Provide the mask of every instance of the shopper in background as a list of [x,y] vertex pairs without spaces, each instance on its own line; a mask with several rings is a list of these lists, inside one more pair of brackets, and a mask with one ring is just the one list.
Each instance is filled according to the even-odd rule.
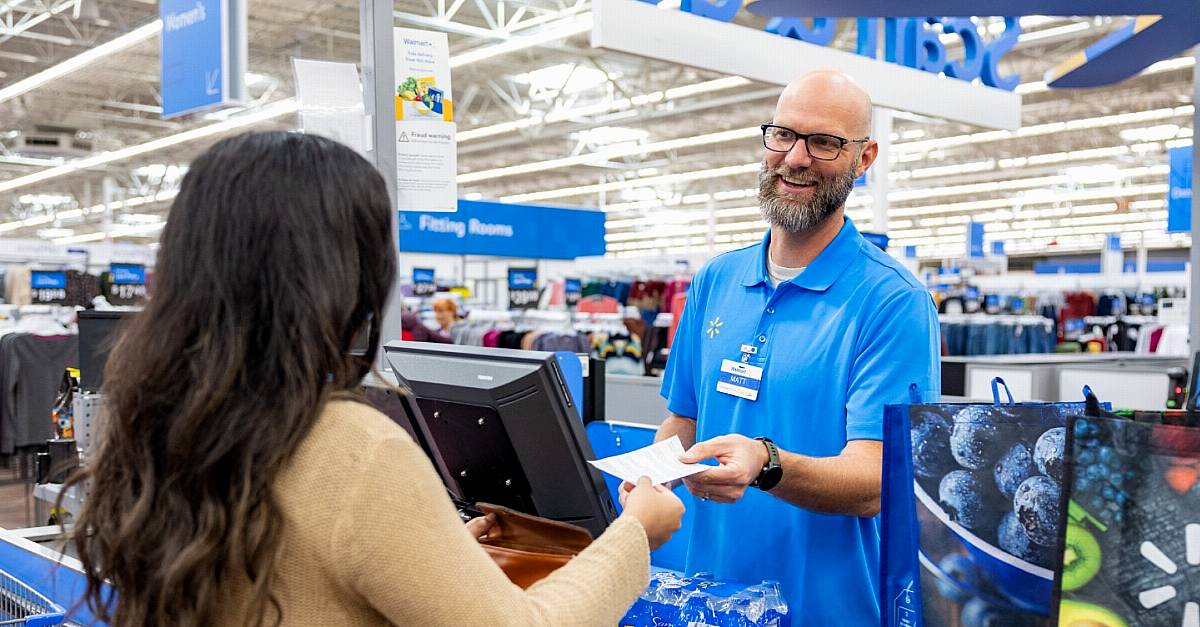
[[454,342],[450,336],[439,330],[430,329],[422,320],[417,312],[405,309],[402,313],[402,339],[408,341],[428,342],[449,344]]
[[696,276],[674,340],[662,390],[671,413],[657,433],[659,441],[677,434],[686,446],[685,463],[715,458],[721,465],[684,481],[698,499],[686,568],[740,581],[779,580],[793,612],[810,625],[878,625],[879,527],[882,463],[882,421],[884,404],[908,402],[910,385],[924,394],[937,394],[940,385],[938,324],[930,294],[905,268],[863,238],[843,210],[854,183],[875,161],[879,146],[870,138],[872,105],[867,93],[842,73],[824,71],[808,74],[788,86],[780,96],[772,123],[763,126],[764,158],[760,174],[759,206],[770,228],[760,244],[716,257]]
[[448,298],[443,298],[434,301],[432,306],[435,313],[437,323],[440,329],[443,334],[449,334],[451,327],[459,321],[457,306],[454,301]]
[[[239,625],[614,625],[647,584],[649,553],[679,527],[682,505],[673,494],[644,480],[624,501],[624,513],[585,552],[526,592],[510,582],[474,539],[496,524],[480,518],[465,528],[428,458],[399,426],[361,401],[355,393],[374,360],[383,313],[397,265],[391,234],[391,205],[381,176],[352,149],[320,137],[278,132],[244,135],[221,141],[194,162],[183,182],[160,242],[157,295],[123,333],[109,361],[104,390],[108,411],[97,454],[72,482],[89,486],[72,538],[88,579],[87,597],[100,619],[115,627]],[[371,350],[359,357],[351,354],[352,339],[369,327]],[[102,594],[106,579],[115,588],[115,599]]]

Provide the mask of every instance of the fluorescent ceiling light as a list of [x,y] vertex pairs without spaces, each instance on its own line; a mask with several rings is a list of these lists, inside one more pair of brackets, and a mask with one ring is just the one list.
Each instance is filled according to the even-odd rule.
[[30,205],[42,207],[52,207],[67,204],[73,201],[72,197],[68,195],[42,193],[38,194],[24,194],[18,197],[18,202],[24,205]]
[[264,74],[253,72],[245,72],[245,82],[247,86],[257,86],[271,82],[274,80],[269,76]]
[[535,34],[513,38],[500,43],[479,47],[451,57],[449,63],[451,69],[517,51],[534,47],[590,31],[593,23],[592,14],[587,12],[561,20]]
[[[64,174],[98,166],[201,138],[251,125],[295,112],[299,108],[294,98],[286,98],[218,123],[185,131],[137,145],[92,156],[0,183],[0,192],[10,191],[31,184],[55,178]],[[590,12],[559,21],[546,30],[533,35],[516,38],[494,45],[481,47],[450,58],[450,67],[458,67],[589,31],[592,26],[592,17]],[[146,39],[161,30],[161,20],[157,20],[126,35],[90,50],[27,80],[33,79],[77,59],[85,58],[83,65],[136,43],[123,40],[136,34]],[[54,75],[25,90],[30,89],[77,69],[80,65]],[[22,81],[0,91],[0,101],[5,100],[4,93],[26,82]],[[122,46],[116,49],[105,47],[122,40]]]
[[1146,142],[1161,141],[1175,138],[1178,134],[1180,130],[1180,126],[1173,124],[1164,124],[1141,128],[1134,128],[1124,129],[1120,131],[1120,137],[1127,142],[1133,143],[1138,142]]
[[[105,211],[107,207],[103,203],[87,208],[75,209],[36,216],[22,220],[0,224],[0,233],[11,231],[52,222],[56,220],[67,220]],[[122,201],[113,201],[110,205],[112,210],[134,207],[157,202],[163,202],[173,199],[178,193],[177,189],[163,191],[150,195],[128,198]],[[161,219],[160,215],[155,217],[156,220]]]
[[1018,42],[1022,43],[1026,43],[1063,35],[1081,32],[1092,28],[1092,23],[1089,21],[1080,21],[1064,25],[1040,30],[1021,33],[1018,37]]
[[1017,131],[986,131],[977,133],[895,144],[892,147],[892,153],[897,155],[926,152],[947,148],[968,145],[974,145],[1010,139],[1054,134],[1066,131],[1083,130],[1162,120],[1178,117],[1189,117],[1193,115],[1194,105],[1102,116],[1066,122],[1057,122],[1023,127]]
[[107,233],[100,231],[87,234],[58,238],[52,241],[61,244],[82,243],[100,241],[109,236],[114,238],[155,234],[165,226],[165,222],[161,221],[152,224],[123,226],[118,226],[113,228]]
[[469,183],[579,165],[596,164],[622,157],[659,152],[755,137],[762,132],[756,127],[751,127],[691,137],[682,138],[634,146],[621,146],[581,155],[499,168],[460,175],[456,178],[459,184]]
[[153,224],[162,221],[162,216],[159,214],[131,213],[119,216],[119,223],[131,225],[142,225]]
[[45,229],[41,229],[36,232],[37,236],[42,239],[48,239],[59,238],[73,235],[75,230],[68,228],[47,228]]
[[654,185],[702,180],[759,171],[760,163],[730,166],[705,170],[645,178],[553,190],[506,196],[501,198],[501,202],[510,203],[519,203],[590,194],[602,191],[616,191],[644,185]]
[[672,88],[662,91],[614,100],[610,102],[547,113],[536,113],[526,118],[460,131],[457,137],[458,143],[500,135],[545,123],[561,122],[593,115],[599,115],[657,101],[668,101],[748,85],[750,81],[740,77],[725,77],[691,85]]
[[618,78],[618,76],[610,76],[601,70],[572,63],[562,63],[518,75],[512,80],[519,84],[528,85],[531,97],[548,92],[542,98],[549,99],[555,94],[573,95],[606,83],[611,78]]
[[[891,154],[895,158],[909,153],[930,151],[948,147],[979,144],[1018,137],[1040,136],[1075,130],[1082,130],[1188,116],[1192,115],[1194,106],[1185,106],[1113,115],[1024,127],[1015,133],[1008,131],[989,131],[965,135],[893,144]],[[607,152],[599,151],[590,154],[500,168],[462,175],[458,179],[459,184],[599,162],[626,156],[756,137],[760,131],[755,127],[706,135],[684,138]],[[544,200],[593,192],[566,192],[570,190],[588,189],[599,190],[594,185],[537,192],[537,198]],[[529,198],[529,193],[505,198]],[[1102,150],[1121,150],[1114,146]]]
[[87,50],[75,56],[33,75],[0,89],[0,102],[6,101],[35,89],[47,83],[77,71],[97,61],[138,44],[155,36],[162,30],[162,20],[155,20],[130,32]]
[[257,109],[253,112],[235,117],[225,121],[192,129],[122,149],[101,153],[84,158],[68,162],[62,165],[6,181],[0,183],[0,192],[10,191],[28,185],[59,177],[66,174],[126,159],[179,144],[250,126],[295,112],[298,108],[296,101],[292,98],[287,98]]
[[703,82],[692,85],[668,89],[664,93],[665,100],[670,100],[708,93],[714,91],[739,87],[750,84],[751,81],[739,76],[731,76]]
[[621,144],[641,141],[649,137],[650,133],[646,130],[623,127],[602,126],[577,132],[570,135],[575,139],[585,144],[594,145],[600,145]]

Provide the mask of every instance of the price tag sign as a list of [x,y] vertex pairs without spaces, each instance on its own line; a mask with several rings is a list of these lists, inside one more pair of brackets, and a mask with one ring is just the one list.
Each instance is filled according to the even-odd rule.
[[141,264],[125,264],[113,263],[110,267],[110,279],[106,296],[110,303],[116,305],[129,305],[143,303],[147,295],[145,266]]
[[565,279],[564,283],[565,301],[566,305],[570,307],[574,307],[578,305],[579,301],[581,300],[582,284],[581,280],[577,279]]
[[435,270],[427,268],[413,268],[413,292],[414,296],[432,296],[436,291]]
[[510,268],[508,272],[508,285],[510,309],[536,309],[540,295],[537,286],[537,268]]
[[36,303],[43,304],[60,304],[66,301],[67,278],[65,272],[59,271],[31,271],[32,300]]

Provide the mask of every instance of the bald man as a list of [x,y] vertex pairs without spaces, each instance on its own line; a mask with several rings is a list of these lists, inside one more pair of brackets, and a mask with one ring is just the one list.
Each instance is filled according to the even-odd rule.
[[862,236],[843,211],[855,179],[864,174],[878,156],[878,145],[870,138],[872,103],[866,92],[845,75],[825,71],[808,74],[786,87],[763,134],[764,157],[759,177],[759,206],[770,227],[759,244],[715,257],[695,276],[672,348],[662,388],[670,413],[658,431],[657,440],[678,435],[688,449],[683,462],[715,459],[719,466],[684,481],[697,500],[687,562],[688,572],[705,571],[740,581],[778,580],[793,612],[792,625],[878,625],[879,530],[882,460],[882,423],[884,404],[910,402],[910,386],[929,398],[940,394],[938,319],[929,293],[905,268]]

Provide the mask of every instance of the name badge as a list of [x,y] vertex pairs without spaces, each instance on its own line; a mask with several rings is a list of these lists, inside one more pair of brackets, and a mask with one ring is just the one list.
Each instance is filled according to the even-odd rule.
[[721,363],[721,370],[716,387],[718,392],[756,402],[760,389],[763,372],[763,368],[726,359]]

